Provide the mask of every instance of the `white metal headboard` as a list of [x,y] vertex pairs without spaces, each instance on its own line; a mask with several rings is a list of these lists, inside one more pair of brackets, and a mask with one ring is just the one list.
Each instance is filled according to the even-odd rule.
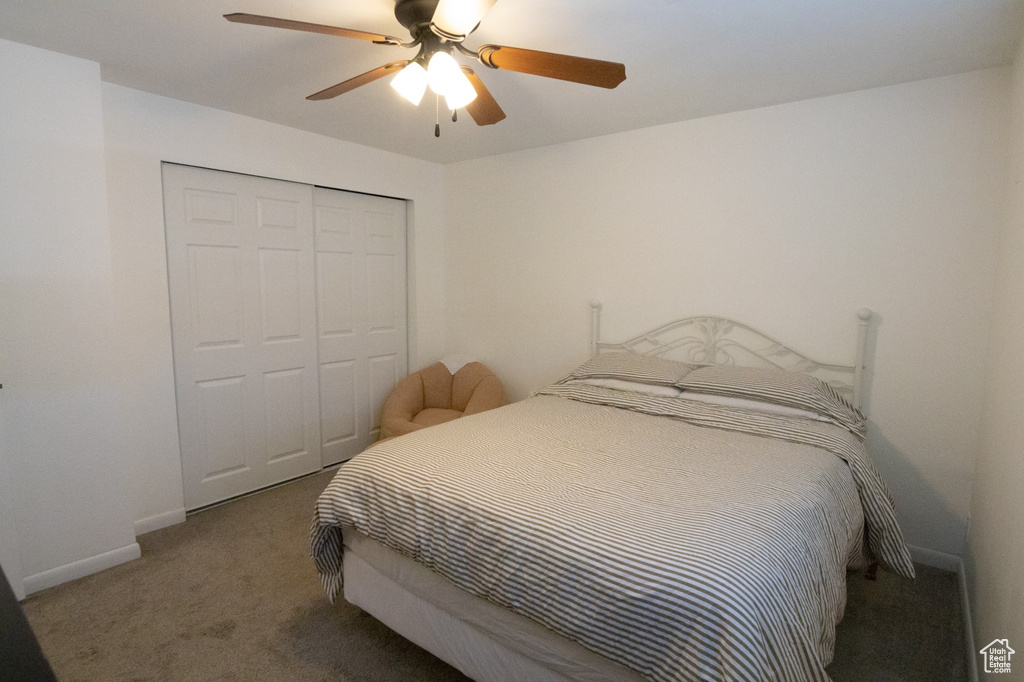
[[819,362],[749,326],[726,318],[701,316],[680,319],[621,343],[607,343],[600,340],[601,302],[591,300],[592,320],[591,350],[593,355],[603,352],[619,352],[630,351],[689,363],[773,367],[805,373],[823,380],[842,394],[857,408],[862,408],[864,374],[866,369],[866,349],[868,325],[872,315],[871,309],[863,308],[857,312],[858,323],[856,360],[853,365],[830,364]]

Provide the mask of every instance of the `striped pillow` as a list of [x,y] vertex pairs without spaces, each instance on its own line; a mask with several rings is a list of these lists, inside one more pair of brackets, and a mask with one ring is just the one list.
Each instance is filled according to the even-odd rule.
[[683,398],[687,391],[752,399],[811,411],[829,418],[833,421],[859,435],[863,435],[865,417],[834,389],[819,379],[800,372],[771,368],[742,367],[717,365],[701,367],[687,374],[676,386],[684,390]]
[[[567,384],[595,386],[662,397],[677,397],[683,392],[675,386],[665,386],[617,379],[603,378],[587,378],[585,379],[571,379],[566,382]],[[726,398],[717,397],[721,400]]]
[[575,379],[607,378],[665,386],[674,386],[696,367],[696,366],[661,358],[629,352],[599,354],[576,369],[560,383]]

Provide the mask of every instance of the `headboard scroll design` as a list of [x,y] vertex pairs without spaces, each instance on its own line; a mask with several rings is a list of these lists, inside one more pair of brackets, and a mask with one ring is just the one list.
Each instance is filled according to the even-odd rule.
[[680,319],[620,343],[607,343],[600,340],[600,321],[602,304],[595,300],[591,302],[592,318],[592,355],[604,352],[633,352],[646,355],[652,355],[689,363],[762,367],[772,367],[805,373],[823,380],[851,401],[855,407],[862,408],[863,378],[866,367],[866,350],[867,332],[872,312],[865,308],[858,311],[857,356],[853,365],[823,363],[808,356],[748,325],[726,318],[710,316],[697,316]]

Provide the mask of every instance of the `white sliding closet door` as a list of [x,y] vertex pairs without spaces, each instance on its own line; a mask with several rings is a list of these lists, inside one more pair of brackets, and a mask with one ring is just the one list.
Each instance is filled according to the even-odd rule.
[[186,509],[192,509],[318,470],[321,466],[312,186],[167,164],[163,168],[173,346]]
[[314,213],[316,240],[322,451],[325,466],[346,459],[362,451],[379,436],[381,404],[395,383],[407,374],[406,249],[406,210],[405,201],[319,188],[314,189]]

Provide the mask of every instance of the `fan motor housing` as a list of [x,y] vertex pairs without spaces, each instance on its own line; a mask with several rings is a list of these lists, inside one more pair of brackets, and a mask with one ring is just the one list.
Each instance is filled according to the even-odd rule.
[[431,20],[438,4],[440,0],[396,0],[395,15],[398,22],[411,31],[413,27],[417,25],[428,24]]

